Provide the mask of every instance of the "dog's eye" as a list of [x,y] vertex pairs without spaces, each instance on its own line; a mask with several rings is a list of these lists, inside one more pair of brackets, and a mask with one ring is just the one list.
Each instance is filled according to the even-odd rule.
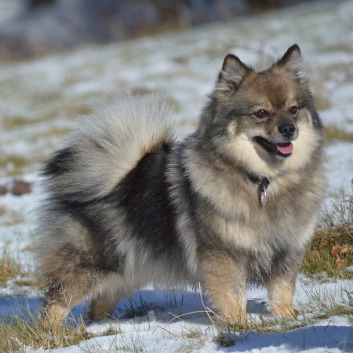
[[256,118],[257,117],[263,119],[263,118],[267,118],[269,116],[269,112],[268,111],[264,109],[261,109],[259,110],[255,113]]
[[289,108],[289,112],[293,115],[297,114],[298,110],[298,107],[297,106],[293,106]]

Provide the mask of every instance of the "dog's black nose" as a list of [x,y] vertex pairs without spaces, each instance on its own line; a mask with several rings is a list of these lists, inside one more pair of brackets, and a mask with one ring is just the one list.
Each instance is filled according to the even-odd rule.
[[296,128],[294,124],[290,123],[284,123],[278,126],[278,128],[279,132],[284,136],[288,138],[291,138],[294,134],[296,130]]

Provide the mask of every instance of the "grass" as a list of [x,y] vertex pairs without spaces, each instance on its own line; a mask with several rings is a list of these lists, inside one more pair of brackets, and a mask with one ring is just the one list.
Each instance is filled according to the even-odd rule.
[[234,333],[247,335],[249,332],[261,334],[270,334],[286,332],[296,329],[302,328],[316,323],[323,320],[339,316],[346,317],[353,327],[353,293],[346,290],[337,288],[335,292],[341,291],[338,297],[337,293],[333,294],[321,290],[315,287],[306,293],[307,297],[306,303],[299,303],[296,317],[282,318],[272,316],[264,315],[257,316],[257,315],[248,314],[246,324],[229,323],[216,316],[212,323],[217,327],[220,334],[216,337],[221,342],[217,342],[222,346],[228,346],[227,342],[230,334]]
[[321,227],[316,232],[315,237],[307,252],[302,265],[302,271],[307,275],[324,275],[332,278],[353,279],[353,271],[348,271],[346,267],[353,266],[353,196],[344,195],[341,200],[333,204],[331,212],[326,214],[323,218]]
[[353,271],[347,271],[346,268],[353,265],[353,226],[348,224],[338,226],[321,228],[317,231],[313,242],[308,250],[303,262],[302,269],[303,272],[308,275],[312,275],[325,273],[329,277],[347,279],[353,279]]
[[12,318],[2,319],[0,322],[0,337],[3,337],[0,341],[0,352],[26,352],[26,347],[49,349],[60,347],[64,347],[77,344],[82,341],[92,337],[92,335],[86,331],[83,323],[79,323],[76,328],[73,328],[69,325],[62,325],[53,332],[48,324],[43,320],[38,319],[32,316],[30,321],[26,321],[16,316]]
[[156,311],[161,309],[161,308],[155,305],[151,304],[147,302],[140,296],[139,300],[133,300],[131,297],[129,300],[129,304],[123,307],[119,308],[122,313],[123,313],[121,317],[123,319],[132,319],[134,318],[147,316],[150,311]]
[[[42,131],[44,132],[37,133],[32,136],[33,142],[37,141],[37,140],[50,137],[51,138],[60,138],[68,136],[72,131],[73,130],[68,127],[56,127],[54,126],[52,127],[46,131]],[[50,148],[53,149],[53,147]]]
[[67,323],[56,327],[53,329],[46,320],[30,312],[28,308],[23,308],[23,312],[26,314],[27,318],[23,318],[16,315],[3,318],[0,319],[0,352],[27,352],[29,347],[33,348],[52,349],[71,346],[95,337],[116,335],[121,333],[120,329],[116,327],[110,327],[102,332],[94,334],[87,331],[84,322],[80,317],[78,321],[71,320],[67,320]]
[[[341,289],[340,296],[338,299],[327,293],[322,293],[318,291],[314,291],[307,294],[310,299],[310,303],[302,306],[301,311],[303,314],[303,320],[317,321],[318,320],[326,319],[333,316],[346,316],[349,318],[353,318],[353,293],[346,290]],[[308,314],[310,316],[308,319]],[[340,289],[337,289],[338,292]]]
[[19,175],[26,166],[28,166],[29,162],[27,159],[21,156],[13,154],[14,155],[7,155],[3,154],[0,158],[0,168],[3,169],[8,170],[8,175]]
[[19,116],[13,116],[9,117],[5,117],[2,122],[3,128],[6,129],[13,129],[21,127],[25,125],[28,125],[32,123],[33,122],[29,119],[25,117]]
[[7,250],[3,250],[2,254],[0,258],[0,284],[1,284],[11,279],[19,276],[23,276],[25,272],[22,266],[11,256]]
[[326,125],[324,131],[325,141],[329,143],[335,141],[349,142],[353,142],[353,132],[349,132],[341,129],[333,125]]

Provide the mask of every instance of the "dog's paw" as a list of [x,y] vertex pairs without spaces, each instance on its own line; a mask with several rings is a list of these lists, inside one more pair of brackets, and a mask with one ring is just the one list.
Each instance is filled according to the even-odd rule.
[[296,319],[298,315],[298,311],[291,306],[282,306],[276,305],[272,307],[272,311],[277,317],[284,318],[291,318]]

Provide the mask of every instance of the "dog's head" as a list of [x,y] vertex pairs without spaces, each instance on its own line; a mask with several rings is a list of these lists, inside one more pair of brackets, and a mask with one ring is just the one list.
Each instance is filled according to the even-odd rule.
[[296,44],[287,50],[284,56],[268,69],[261,72],[257,72],[242,62],[234,55],[228,54],[224,60],[223,66],[218,78],[215,90],[211,96],[212,102],[205,111],[207,118],[201,120],[200,129],[204,131],[212,144],[223,157],[228,160],[242,166],[250,172],[260,175],[272,176],[283,170],[298,170],[311,160],[314,153],[319,151],[322,141],[322,126],[315,108],[308,81],[303,70],[303,64],[300,49]]

